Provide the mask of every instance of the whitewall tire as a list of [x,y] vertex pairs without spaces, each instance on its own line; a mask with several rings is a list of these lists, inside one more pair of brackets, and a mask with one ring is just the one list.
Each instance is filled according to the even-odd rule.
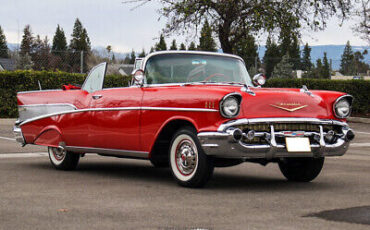
[[202,149],[195,133],[195,130],[189,127],[185,127],[177,131],[173,137],[170,147],[169,152],[169,160],[173,176],[180,185],[188,187],[200,187],[204,186],[211,177],[213,172],[213,164],[212,159],[205,154]]
[[80,158],[80,154],[75,153],[67,151],[61,148],[52,147],[48,147],[48,153],[51,164],[57,169],[66,170],[72,170],[76,168],[78,164]]

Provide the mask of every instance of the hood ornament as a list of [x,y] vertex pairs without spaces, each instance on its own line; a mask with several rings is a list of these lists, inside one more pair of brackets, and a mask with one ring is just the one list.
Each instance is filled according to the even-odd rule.
[[300,88],[300,92],[305,93],[312,97],[314,97],[313,93],[309,91],[306,85],[303,85],[301,89]]
[[293,112],[306,107],[309,105],[302,105],[299,103],[279,103],[277,104],[269,104],[272,106],[276,108],[278,108],[289,112]]

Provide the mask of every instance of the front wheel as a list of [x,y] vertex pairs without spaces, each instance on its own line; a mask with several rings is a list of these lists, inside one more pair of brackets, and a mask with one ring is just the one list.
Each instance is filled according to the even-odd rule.
[[283,175],[290,181],[305,182],[309,182],[316,178],[320,173],[323,167],[324,162],[324,158],[286,158],[280,161],[279,162],[279,167]]
[[172,173],[177,182],[181,185],[187,187],[203,187],[208,181],[211,177],[213,173],[214,166],[211,158],[206,155],[202,149],[199,142],[194,130],[190,127],[186,127],[179,130],[175,133],[171,142],[169,154],[169,160],[171,168]]
[[80,158],[80,154],[75,153],[67,151],[65,149],[53,147],[48,147],[48,153],[51,164],[57,169],[64,170],[74,170],[77,166]]

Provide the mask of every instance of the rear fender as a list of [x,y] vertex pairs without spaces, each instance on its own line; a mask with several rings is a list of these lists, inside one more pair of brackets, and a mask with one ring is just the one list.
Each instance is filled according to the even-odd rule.
[[57,147],[60,145],[59,143],[63,142],[61,132],[58,127],[54,126],[47,126],[41,131],[37,138],[35,138],[34,144],[39,145],[47,146],[52,147]]

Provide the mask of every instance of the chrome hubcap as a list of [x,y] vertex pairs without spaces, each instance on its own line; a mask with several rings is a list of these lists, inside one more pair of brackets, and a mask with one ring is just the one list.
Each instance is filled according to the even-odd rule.
[[56,160],[61,161],[65,158],[66,152],[64,149],[58,148],[52,148],[52,152]]
[[178,170],[184,175],[188,175],[192,173],[196,167],[197,163],[197,155],[195,151],[194,150],[195,146],[193,146],[193,143],[188,140],[183,140],[178,144],[176,154],[176,162]]

